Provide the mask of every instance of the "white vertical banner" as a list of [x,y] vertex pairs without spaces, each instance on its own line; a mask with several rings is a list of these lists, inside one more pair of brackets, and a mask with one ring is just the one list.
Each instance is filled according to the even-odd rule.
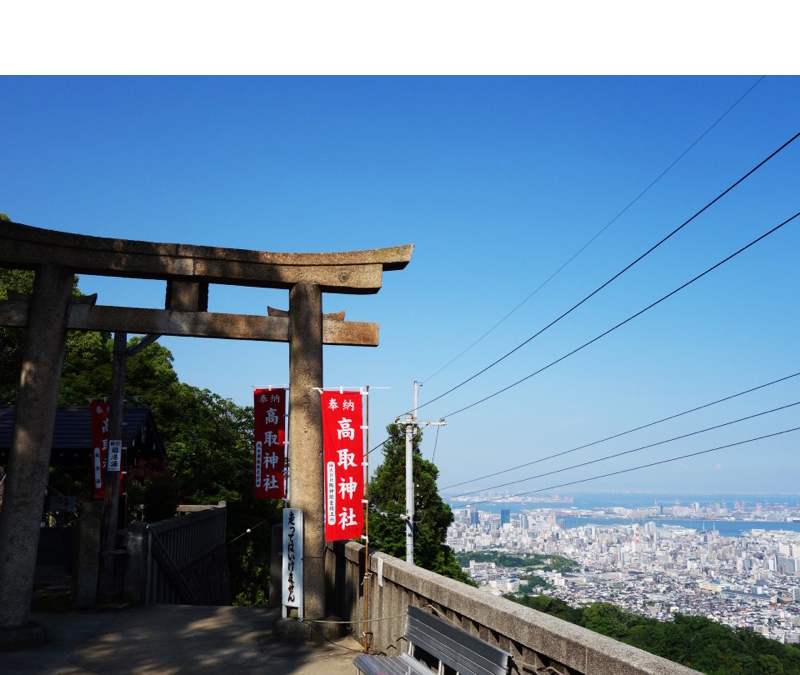
[[107,471],[121,471],[121,464],[122,444],[122,440],[109,440],[108,450]]
[[282,582],[282,617],[288,617],[290,608],[297,608],[297,618],[303,619],[303,514],[301,509],[283,508],[283,547],[281,584]]

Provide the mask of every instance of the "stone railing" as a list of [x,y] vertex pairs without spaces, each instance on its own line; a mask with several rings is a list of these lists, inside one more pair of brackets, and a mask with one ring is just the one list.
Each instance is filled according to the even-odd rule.
[[365,547],[354,542],[341,542],[327,548],[326,573],[335,613],[349,621],[353,631],[360,641],[364,627],[364,595],[368,597],[370,642],[372,651],[392,655],[403,649],[404,616],[408,605],[426,607],[471,633],[511,653],[520,669],[531,673],[556,673],[567,675],[687,675],[698,672],[567,622],[428,571],[382,553],[374,552],[370,555],[370,572],[367,589],[364,585]]

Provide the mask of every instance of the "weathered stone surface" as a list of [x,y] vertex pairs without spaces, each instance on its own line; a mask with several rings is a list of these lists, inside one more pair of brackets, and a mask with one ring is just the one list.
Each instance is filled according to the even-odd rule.
[[48,230],[15,223],[4,223],[0,230],[0,266],[19,267],[34,267],[42,264],[57,263],[79,273],[147,278],[186,277],[186,281],[221,283],[263,287],[288,288],[297,283],[317,284],[325,292],[350,293],[374,293],[381,287],[382,271],[403,269],[408,263],[413,249],[412,245],[361,251],[326,253],[282,253],[104,238]]
[[321,409],[320,394],[315,389],[323,386],[322,322],[322,301],[319,287],[308,284],[297,284],[290,292],[290,336],[289,359],[290,375],[289,410],[290,486],[292,507],[302,509],[304,516],[303,588],[305,609],[304,617],[311,619],[322,619],[326,614],[325,599],[323,501],[323,485],[321,471],[323,465]]
[[77,528],[78,534],[76,557],[76,563],[73,574],[73,595],[76,606],[81,607],[89,606],[95,603],[97,587],[100,544],[100,529],[103,505],[101,501],[92,501],[84,504]]
[[[134,334],[149,334],[246,340],[288,342],[289,330],[288,311],[285,317],[263,316],[205,312],[81,305],[70,305],[67,327],[71,330],[123,331]],[[377,346],[379,342],[379,327],[377,323],[343,321],[335,316],[323,319],[323,345]],[[21,327],[27,324],[27,301],[0,301],[0,326]]]
[[66,317],[74,276],[63,267],[45,266],[36,273],[28,323],[29,328],[24,351],[14,429],[7,467],[3,508],[0,512],[0,627],[11,628],[26,625],[31,598],[43,500],[46,489],[55,414],[66,336]]
[[166,309],[193,311],[202,311],[204,312],[208,310],[208,283],[200,283],[171,280],[167,280],[167,290],[165,304]]
[[0,301],[0,325],[11,327],[23,327],[27,324],[28,318],[28,301],[15,299],[13,300],[6,300]]

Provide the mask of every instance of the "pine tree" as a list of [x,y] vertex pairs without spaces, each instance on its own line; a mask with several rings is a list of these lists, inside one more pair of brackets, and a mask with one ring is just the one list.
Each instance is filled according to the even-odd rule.
[[[412,440],[413,458],[413,478],[415,486],[414,561],[420,567],[466,583],[468,577],[462,570],[451,549],[445,544],[447,529],[454,519],[451,508],[439,496],[436,482],[439,471],[433,463],[422,458],[419,446],[423,434],[417,430]],[[384,460],[377,470],[369,485],[370,517],[369,527],[370,543],[381,551],[405,560],[405,430],[401,425],[391,424],[387,428],[389,437],[383,446]]]

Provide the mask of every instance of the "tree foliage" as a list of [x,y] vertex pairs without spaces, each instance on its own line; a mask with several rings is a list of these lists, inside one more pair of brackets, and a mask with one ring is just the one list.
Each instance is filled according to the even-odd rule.
[[[451,508],[439,496],[437,487],[438,469],[433,463],[422,458],[419,446],[423,434],[417,431],[412,440],[413,464],[412,470],[415,489],[414,563],[431,571],[465,582],[469,582],[450,548],[445,545],[447,529],[454,519]],[[369,531],[370,543],[383,552],[405,559],[405,430],[401,425],[391,424],[387,428],[389,437],[383,446],[384,461],[377,469],[374,477],[369,483]]]
[[560,555],[532,553],[521,556],[493,550],[484,551],[467,551],[455,553],[456,558],[462,566],[467,566],[470,561],[481,562],[494,562],[498,567],[523,568],[531,570],[536,569],[546,571],[572,572],[580,566],[576,562]]

